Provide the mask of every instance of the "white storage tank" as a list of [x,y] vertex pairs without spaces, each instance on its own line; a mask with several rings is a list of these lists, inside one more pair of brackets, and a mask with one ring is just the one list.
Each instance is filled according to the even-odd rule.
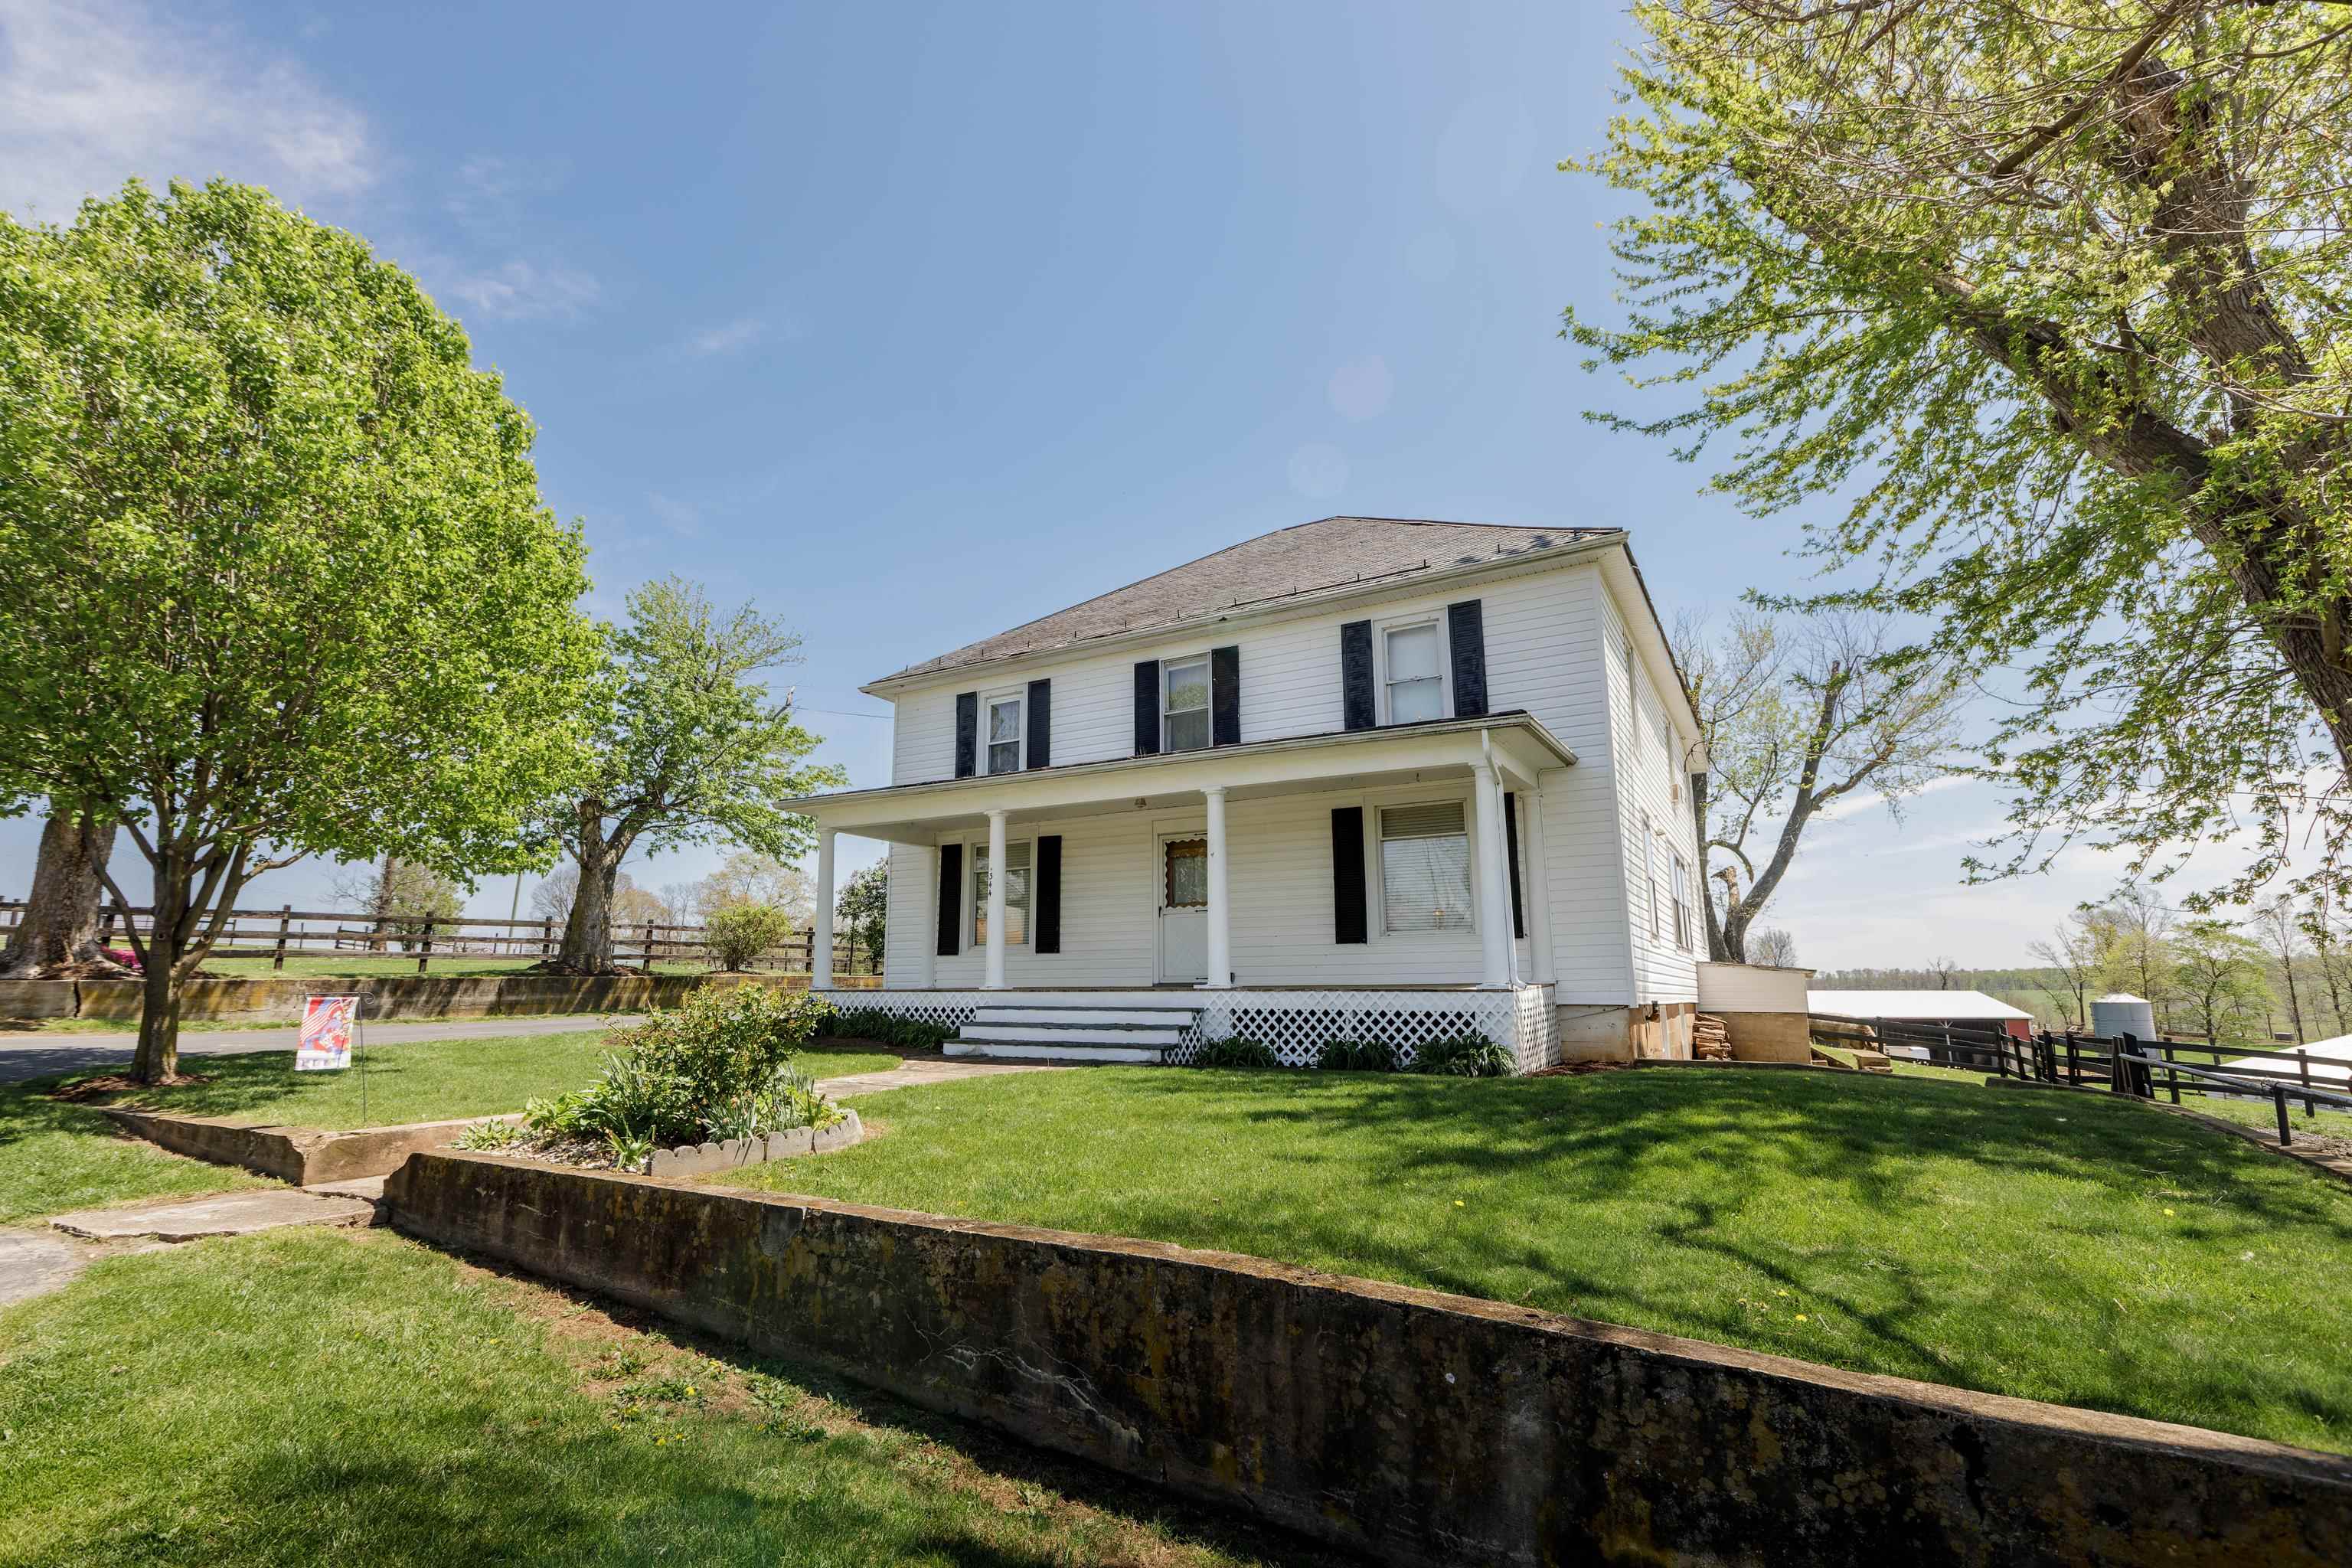
[[2153,1041],[2158,1038],[2154,1019],[2152,1005],[2148,1000],[2127,993],[2118,993],[2096,997],[2091,1004],[2091,1032],[2095,1036],[2113,1038],[2126,1033],[2142,1041]]

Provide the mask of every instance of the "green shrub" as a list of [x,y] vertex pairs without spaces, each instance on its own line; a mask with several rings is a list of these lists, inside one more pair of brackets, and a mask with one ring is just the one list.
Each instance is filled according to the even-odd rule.
[[925,1020],[898,1016],[877,1009],[846,1009],[840,1014],[834,1031],[841,1037],[866,1040],[905,1050],[935,1051],[959,1033],[955,1026]]
[[1482,1035],[1465,1034],[1437,1038],[1419,1046],[1411,1070],[1416,1073],[1475,1078],[1509,1076],[1517,1070],[1517,1058],[1511,1050]]
[[1382,1042],[1345,1039],[1334,1039],[1326,1042],[1321,1048],[1318,1062],[1319,1069],[1391,1072],[1401,1070],[1400,1054],[1394,1046]]
[[1196,1067],[1258,1069],[1277,1068],[1280,1064],[1272,1049],[1261,1042],[1244,1037],[1232,1037],[1205,1042],[1200,1047],[1191,1064]]
[[813,1092],[813,1080],[791,1068],[793,1052],[829,1025],[835,1015],[829,1001],[804,994],[780,995],[756,985],[730,989],[704,986],[689,994],[678,1009],[656,1012],[636,1025],[614,1029],[609,1037],[616,1048],[595,1084],[526,1107],[528,1125],[537,1133],[671,1147],[717,1137],[740,1137],[803,1125],[823,1125],[835,1115]]
[[454,1147],[473,1152],[498,1152],[512,1148],[525,1141],[530,1135],[524,1124],[505,1121],[492,1120],[478,1122],[467,1128],[455,1141]]
[[705,937],[711,958],[724,971],[748,970],[760,956],[781,945],[793,931],[786,912],[771,905],[740,902],[711,911],[705,921]]

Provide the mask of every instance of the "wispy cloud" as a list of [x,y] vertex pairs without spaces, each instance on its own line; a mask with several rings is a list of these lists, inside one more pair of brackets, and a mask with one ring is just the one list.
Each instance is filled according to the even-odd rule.
[[657,521],[673,533],[682,538],[699,538],[703,532],[700,510],[690,504],[657,492],[647,497],[648,507]]
[[225,29],[197,29],[163,10],[123,0],[79,5],[55,0],[0,0],[0,208],[58,221],[68,220],[84,195],[111,193],[134,174],[158,184],[174,176],[200,181],[217,175],[266,185],[292,204],[352,195],[377,182],[382,160],[363,114],[315,82],[299,63]]
[[442,284],[443,291],[464,302],[478,314],[504,321],[571,318],[597,300],[603,290],[593,276],[561,264],[542,265],[517,258],[488,270],[458,274]]
[[684,345],[688,353],[699,358],[736,353],[769,335],[769,324],[759,317],[743,317],[719,326],[713,327],[690,335]]
[[[1822,821],[1850,820],[1884,805],[1887,798],[1885,794],[1873,790],[1867,790],[1822,808],[1817,818]],[[1919,789],[1908,792],[1900,797],[1900,804],[1906,805],[1918,798],[1982,783],[1971,776],[1946,775],[1930,780]]]

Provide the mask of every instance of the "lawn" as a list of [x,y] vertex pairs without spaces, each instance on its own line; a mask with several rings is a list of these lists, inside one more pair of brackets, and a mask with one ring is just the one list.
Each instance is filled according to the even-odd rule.
[[181,1157],[121,1134],[95,1109],[50,1100],[37,1086],[0,1087],[0,1225],[141,1198],[183,1196],[276,1184],[241,1171]]
[[1325,1561],[1294,1542],[1203,1517],[772,1363],[714,1356],[546,1289],[485,1273],[384,1232],[282,1231],[105,1260],[61,1292],[0,1312],[0,1562],[64,1565],[270,1563],[635,1564],[647,1563],[1029,1568],[1083,1563],[1192,1565]]
[[[184,1057],[183,1070],[208,1076],[208,1082],[114,1095],[108,1102],[247,1121],[338,1129],[494,1114],[520,1110],[528,1100],[581,1086],[600,1071],[606,1049],[604,1030],[411,1043],[380,1047],[367,1058],[366,1115],[362,1118],[359,1069],[297,1074],[290,1051]],[[94,1106],[48,1100],[49,1082],[0,1088],[0,1223],[149,1197],[188,1195],[268,1184],[238,1171],[182,1158],[119,1133]],[[800,1052],[798,1062],[822,1079],[889,1069],[902,1059],[893,1052],[816,1047]]]
[[[611,1047],[604,1028],[582,1031],[386,1045],[364,1053],[363,1065],[334,1072],[295,1072],[292,1052],[240,1053],[185,1058],[182,1069],[209,1078],[209,1082],[122,1094],[110,1102],[194,1115],[229,1117],[244,1122],[341,1129],[497,1114],[522,1110],[527,1100],[581,1087],[597,1076]],[[902,1058],[892,1052],[812,1047],[798,1054],[799,1065],[824,1079],[898,1067]]]
[[1987,1089],[1979,1078],[1649,1069],[1568,1078],[1467,1081],[1366,1075],[1097,1068],[915,1088],[860,1100],[861,1114],[886,1134],[851,1151],[731,1173],[729,1182],[940,1213],[1171,1241],[1496,1300],[1874,1372],[2198,1425],[2320,1448],[2352,1450],[2352,1188],[2185,1120],[2102,1097]]

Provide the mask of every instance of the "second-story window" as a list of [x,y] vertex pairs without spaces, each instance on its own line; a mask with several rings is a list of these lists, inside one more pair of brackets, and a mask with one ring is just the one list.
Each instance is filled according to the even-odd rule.
[[1384,673],[1388,723],[1396,724],[1440,719],[1444,716],[1442,630],[1438,623],[1433,620],[1384,629]]
[[1022,698],[1016,693],[989,699],[987,705],[984,772],[991,774],[1020,771],[1023,732]]
[[1162,751],[1172,752],[1208,748],[1211,743],[1211,666],[1206,655],[1184,659],[1171,659],[1163,662]]

